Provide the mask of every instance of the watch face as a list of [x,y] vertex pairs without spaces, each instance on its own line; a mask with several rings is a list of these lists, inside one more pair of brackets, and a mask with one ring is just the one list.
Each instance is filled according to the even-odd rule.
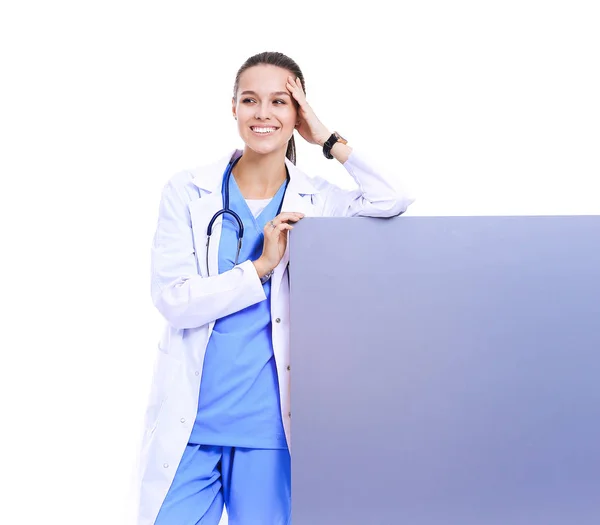
[[342,144],[347,144],[347,140],[342,137],[339,133],[335,132],[334,132],[339,142],[344,143]]

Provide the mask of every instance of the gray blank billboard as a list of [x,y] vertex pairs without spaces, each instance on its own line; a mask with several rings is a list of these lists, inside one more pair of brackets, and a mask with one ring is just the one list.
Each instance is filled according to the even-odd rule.
[[392,219],[348,218],[306,218],[297,225],[290,237],[292,409],[292,495],[293,525],[600,525],[600,216],[538,217],[399,217]]

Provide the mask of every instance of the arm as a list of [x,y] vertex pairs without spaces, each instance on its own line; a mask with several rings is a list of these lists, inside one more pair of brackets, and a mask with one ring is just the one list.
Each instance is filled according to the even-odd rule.
[[[243,262],[232,269],[221,274],[209,277],[199,275],[187,198],[180,178],[174,178],[164,186],[160,202],[158,223],[153,240],[151,252],[151,292],[153,303],[158,310],[173,327],[178,329],[199,327],[243,309],[266,299],[255,265],[250,261]],[[205,250],[205,246],[199,246],[198,250]],[[204,251],[198,255],[204,257]]]
[[[324,184],[321,189],[325,200],[323,215],[328,216],[353,216],[392,217],[403,213],[408,207],[415,200],[405,188],[398,192],[390,185],[388,177],[384,176],[379,168],[362,153],[358,154],[346,144],[337,141],[331,149],[331,153],[346,169],[358,185],[358,189],[349,191],[330,184]],[[301,80],[297,78],[289,77],[286,86],[298,104],[298,122],[296,129],[306,141],[312,144],[317,144],[322,147],[331,134],[327,128],[317,117],[306,99]]]
[[357,151],[338,141],[331,150],[331,154],[341,163],[358,185],[358,189],[352,190],[345,190],[332,185],[325,193],[325,216],[346,216],[393,217],[405,212],[409,205],[415,200],[408,189],[402,188],[397,190],[389,182],[390,177],[383,174],[384,172],[370,159],[363,153]]

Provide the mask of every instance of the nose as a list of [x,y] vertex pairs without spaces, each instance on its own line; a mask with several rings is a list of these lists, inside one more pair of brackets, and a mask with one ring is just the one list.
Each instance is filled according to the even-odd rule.
[[256,111],[255,118],[258,120],[265,120],[270,118],[270,107],[268,101],[266,101],[256,106]]

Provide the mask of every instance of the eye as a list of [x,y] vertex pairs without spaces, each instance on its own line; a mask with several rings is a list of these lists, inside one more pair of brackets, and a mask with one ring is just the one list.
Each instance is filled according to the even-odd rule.
[[277,99],[273,101],[275,102],[274,103],[278,105],[282,105],[281,104],[285,105],[286,103],[287,102],[281,99]]
[[243,100],[242,98],[242,103],[246,104],[249,103],[254,102],[254,99],[250,98],[244,98]]

